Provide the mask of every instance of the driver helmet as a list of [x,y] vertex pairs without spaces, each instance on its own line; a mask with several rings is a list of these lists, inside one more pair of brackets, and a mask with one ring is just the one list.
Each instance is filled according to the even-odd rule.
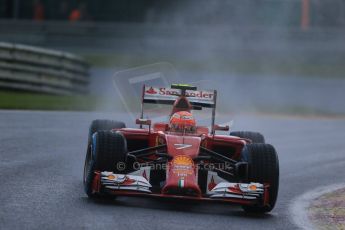
[[190,112],[185,111],[181,111],[173,114],[170,119],[170,130],[174,132],[195,132],[196,130],[196,124],[195,120],[193,116]]

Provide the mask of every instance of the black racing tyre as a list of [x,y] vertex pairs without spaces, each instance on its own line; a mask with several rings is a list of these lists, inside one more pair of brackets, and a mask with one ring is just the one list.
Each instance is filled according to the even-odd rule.
[[96,197],[96,194],[92,193],[92,184],[94,176],[95,165],[95,161],[92,156],[91,144],[89,147],[87,151],[84,165],[83,182],[85,192],[88,196],[88,197],[92,198]]
[[84,176],[83,178],[85,193],[92,198],[96,196],[92,192],[92,184],[95,170],[102,171],[110,171],[119,173],[123,172],[121,169],[125,170],[125,168],[120,168],[117,166],[125,167],[127,159],[127,145],[125,137],[121,133],[109,131],[99,131],[94,134],[92,138],[92,143],[89,147],[86,156],[84,168]]
[[261,213],[270,212],[274,207],[277,199],[279,184],[279,162],[278,157],[276,151],[272,145],[259,143],[257,144],[249,144],[245,146],[242,152],[242,161],[248,162],[249,168],[248,182],[268,183],[270,185],[269,190],[269,206],[243,206],[243,209],[247,212],[254,212]]
[[242,138],[249,139],[253,142],[251,143],[265,143],[265,139],[263,135],[262,134],[258,132],[244,131],[233,131],[235,132],[230,132],[231,137],[232,136],[236,136]]
[[99,120],[93,120],[89,128],[88,143],[89,144],[91,143],[92,135],[97,132],[103,130],[109,131],[113,129],[116,129],[125,128],[126,126],[124,122],[109,120],[105,120],[97,119]]

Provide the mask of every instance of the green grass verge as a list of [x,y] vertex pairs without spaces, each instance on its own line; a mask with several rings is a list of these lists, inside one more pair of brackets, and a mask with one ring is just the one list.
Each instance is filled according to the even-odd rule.
[[41,94],[22,92],[0,91],[0,109],[12,109],[35,110],[66,110],[83,111],[94,110],[96,106],[100,99],[90,96],[65,96],[51,95]]

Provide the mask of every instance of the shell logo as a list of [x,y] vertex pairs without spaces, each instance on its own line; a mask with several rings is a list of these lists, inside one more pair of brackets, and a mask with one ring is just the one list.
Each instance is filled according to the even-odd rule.
[[107,176],[107,179],[112,180],[116,180],[117,178],[117,176],[113,174],[111,174]]
[[188,156],[180,155],[181,156],[177,156],[173,159],[172,163],[176,165],[182,165],[189,166],[194,164],[193,160]]

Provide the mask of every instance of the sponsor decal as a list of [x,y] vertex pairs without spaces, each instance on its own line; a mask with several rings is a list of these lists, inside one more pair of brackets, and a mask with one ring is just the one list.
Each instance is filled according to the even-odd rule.
[[129,185],[134,183],[135,182],[137,181],[133,179],[132,179],[127,176],[125,176],[125,179],[123,183],[121,184],[125,185]]
[[187,89],[186,93],[187,97],[203,98],[204,99],[213,99],[214,94],[210,92],[204,91],[188,91]]
[[251,184],[248,186],[248,190],[252,191],[256,191],[257,189],[257,185],[253,184]]
[[194,163],[192,159],[190,157],[186,156],[178,156],[174,158],[172,162],[172,169],[174,174],[176,174],[181,177],[181,176],[185,176],[192,175],[193,173],[193,167]]
[[217,184],[216,185],[213,175],[212,177],[209,184],[208,185],[208,190],[211,191]]
[[228,187],[228,192],[236,194],[243,194],[243,193],[240,189],[238,184],[234,184],[234,185]]
[[186,120],[193,120],[194,119],[193,116],[189,115],[183,115],[182,114],[181,119]]
[[150,89],[145,90],[145,93],[150,94],[157,94],[157,90],[156,92],[153,87],[148,88]]
[[165,95],[170,96],[168,95],[179,96],[181,94],[180,90],[171,89],[167,88],[169,89],[165,88],[159,88],[159,95]]
[[[158,88],[146,86],[145,89],[145,94],[148,98],[150,96],[159,98],[172,99],[176,99],[176,97],[180,96],[181,92],[181,90],[177,89],[166,88],[164,87]],[[202,90],[198,91],[192,90],[186,90],[186,96],[190,98],[191,101],[196,100],[200,100],[204,101],[213,102],[214,96],[214,92],[212,91],[206,91]]]
[[144,178],[147,180],[149,180],[147,178],[146,171],[144,169],[142,176]]
[[116,183],[124,185],[128,185],[133,183],[137,181],[133,179],[132,179],[125,175],[123,176],[119,176],[115,174],[111,174],[107,176],[107,179],[115,182]]
[[176,165],[185,165],[190,166],[194,165],[194,163],[192,159],[191,158],[191,157],[183,155],[179,155],[181,156],[177,156],[173,159],[172,163]]
[[117,176],[113,174],[109,174],[111,175],[107,176],[107,179],[112,180],[116,180],[117,178]]
[[185,184],[185,182],[184,178],[180,178],[178,183],[178,187],[181,188],[183,188]]
[[178,150],[185,149],[193,146],[189,144],[174,144],[175,148]]

